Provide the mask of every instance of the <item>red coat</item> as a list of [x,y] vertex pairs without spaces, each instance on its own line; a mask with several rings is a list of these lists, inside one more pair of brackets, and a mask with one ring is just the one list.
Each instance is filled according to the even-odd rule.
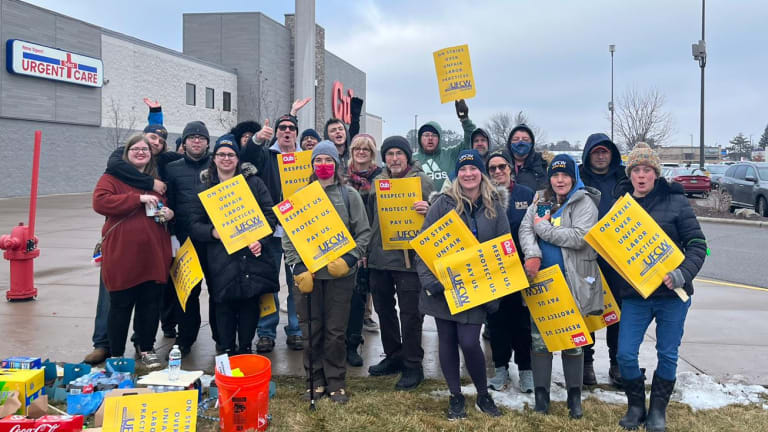
[[114,225],[127,216],[132,214],[106,236],[102,244],[102,277],[108,291],[118,291],[127,289],[148,281],[167,283],[172,256],[170,237],[163,225],[155,222],[153,218],[146,216],[144,205],[138,197],[142,194],[151,194],[162,197],[154,192],[143,191],[130,186],[110,175],[103,173],[96,186],[93,196],[93,207],[96,212],[108,217],[102,229],[102,237]]

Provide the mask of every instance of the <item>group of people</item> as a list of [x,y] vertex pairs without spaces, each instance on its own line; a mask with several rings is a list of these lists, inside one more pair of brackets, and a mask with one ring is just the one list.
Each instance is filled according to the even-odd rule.
[[[402,136],[391,136],[378,145],[372,136],[358,133],[362,100],[353,97],[350,129],[339,119],[329,119],[322,140],[316,130],[303,131],[299,140],[296,113],[308,100],[296,100],[290,112],[275,121],[276,134],[268,123],[244,122],[217,140],[210,153],[208,131],[202,122],[189,122],[181,135],[181,153],[165,152],[167,133],[157,121],[114,153],[94,192],[94,209],[108,218],[102,231],[104,255],[94,345],[112,356],[123,356],[131,311],[135,306],[134,326],[136,353],[148,367],[159,363],[152,346],[159,321],[165,331],[179,325],[177,342],[185,356],[195,341],[200,322],[198,285],[183,312],[167,279],[171,259],[170,232],[181,242],[190,237],[200,258],[209,292],[209,318],[218,353],[250,353],[258,330],[257,352],[273,350],[278,315],[259,317],[258,297],[279,291],[278,273],[283,259],[288,288],[288,348],[303,350],[308,399],[326,397],[342,404],[350,399],[345,377],[347,365],[362,366],[359,350],[368,294],[379,317],[384,359],[368,368],[370,376],[399,375],[396,390],[414,389],[424,380],[422,334],[424,315],[433,316],[438,331],[438,360],[450,391],[448,419],[466,418],[466,401],[461,393],[459,347],[477,392],[476,408],[492,417],[502,415],[488,389],[503,390],[510,384],[509,363],[513,357],[518,369],[520,391],[534,393],[536,412],[549,412],[552,358],[519,293],[452,315],[445,299],[445,288],[415,252],[383,249],[374,184],[376,179],[420,178],[422,197],[412,209],[425,217],[424,230],[453,209],[480,243],[510,232],[529,280],[545,267],[559,266],[582,316],[601,315],[604,301],[601,273],[621,308],[621,322],[607,328],[611,381],[626,391],[629,409],[619,424],[629,430],[645,423],[647,430],[665,430],[667,404],[675,383],[678,349],[690,300],[683,302],[672,289],[681,288],[693,295],[693,280],[706,257],[706,240],[681,187],[661,177],[659,156],[644,143],[636,143],[624,166],[618,147],[602,132],[588,137],[580,165],[565,153],[547,159],[536,149],[534,131],[522,124],[512,129],[505,143],[492,143],[490,135],[471,121],[465,101],[454,104],[466,138],[461,144],[446,147],[441,141],[442,130],[436,122],[425,123],[417,131],[418,151]],[[311,150],[312,176],[324,189],[357,246],[315,273],[309,271],[270,209],[283,199],[275,154]],[[624,193],[630,193],[684,253],[685,259],[646,300],[585,242],[584,236]],[[198,192],[242,173],[274,233],[229,256],[197,197]],[[581,386],[596,384],[592,346],[565,350],[561,353],[570,418],[582,418]],[[646,410],[645,377],[638,363],[639,346],[652,319],[656,321],[658,364],[652,380],[650,408]],[[494,366],[494,376],[487,378],[480,334],[484,323],[489,334]],[[98,329],[105,328],[107,345],[97,345]],[[153,220],[145,215],[145,206],[159,209]],[[160,108],[150,103],[150,121]],[[383,165],[376,164],[377,150]]]

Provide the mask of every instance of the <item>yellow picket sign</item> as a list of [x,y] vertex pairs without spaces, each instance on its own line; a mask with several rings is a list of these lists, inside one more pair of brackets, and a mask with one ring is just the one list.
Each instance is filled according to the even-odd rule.
[[553,352],[579,347],[593,343],[590,333],[570,290],[559,266],[555,265],[539,271],[530,287],[523,290],[523,297],[529,309],[531,316],[541,335],[548,351]]
[[436,277],[439,277],[435,267],[435,261],[451,253],[456,253],[480,244],[463,221],[455,211],[456,210],[452,210],[424,230],[410,242],[410,245]]
[[289,198],[273,207],[273,211],[296,249],[303,262],[310,272],[316,272],[328,264],[356,247],[355,242],[321,185],[316,181],[296,192]]
[[199,193],[198,195],[207,213],[219,235],[228,253],[231,254],[271,234],[272,230],[248,185],[243,175],[238,175],[228,180]]
[[203,278],[203,274],[199,258],[193,245],[190,238],[189,237],[179,249],[170,269],[170,275],[173,282],[178,299],[184,312],[186,312],[186,304],[191,292],[194,288]]
[[167,430],[192,431],[196,430],[198,399],[198,392],[194,390],[172,392],[140,394],[105,398],[104,403],[104,409],[103,432],[121,432],[125,431],[144,432]]
[[609,211],[585,236],[585,241],[591,246],[626,280],[630,283],[643,298],[650,296],[661,284],[665,275],[679,266],[684,261],[684,255],[670,238],[640,205],[627,193],[615,203]]
[[601,329],[611,325],[617,324],[620,320],[621,313],[617,303],[604,277],[601,272],[601,277],[604,297],[603,312],[601,316],[589,315],[584,317],[585,321],[590,332],[593,333]]
[[445,297],[452,315],[464,311],[524,289],[529,285],[513,240],[511,234],[505,234],[460,252],[451,254],[436,260],[435,264],[438,274],[438,278],[445,288]]
[[309,184],[309,178],[312,174],[311,151],[306,151],[302,152],[277,154],[277,158],[279,174],[283,195],[285,198],[289,197],[299,189]]
[[278,311],[277,310],[276,306],[273,293],[266,293],[261,295],[259,301],[259,305],[260,317],[264,317],[272,314]]
[[433,52],[435,66],[441,103],[474,97],[476,93],[475,84],[473,76],[468,46],[467,44],[447,48]]
[[398,179],[380,179],[375,181],[378,219],[382,238],[382,245],[384,250],[410,249],[410,241],[417,236],[423,224],[424,216],[417,213],[413,208],[414,203],[422,200],[421,177],[410,177]]

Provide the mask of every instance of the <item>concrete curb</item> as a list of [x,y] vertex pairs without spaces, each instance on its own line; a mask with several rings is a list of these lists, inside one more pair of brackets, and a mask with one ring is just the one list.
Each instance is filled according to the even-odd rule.
[[719,218],[707,217],[696,217],[701,222],[705,222],[727,224],[738,225],[751,226],[755,227],[768,228],[768,222],[764,221],[755,221],[732,219]]

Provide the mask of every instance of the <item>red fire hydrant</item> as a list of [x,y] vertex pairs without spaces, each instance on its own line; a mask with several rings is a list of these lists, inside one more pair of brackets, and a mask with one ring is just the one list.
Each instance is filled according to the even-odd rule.
[[0,236],[0,249],[5,250],[3,257],[10,261],[10,288],[6,293],[7,301],[35,299],[37,295],[37,290],[34,286],[34,274],[33,259],[39,256],[38,239],[34,234],[35,225],[41,139],[41,131],[35,131],[35,139],[30,200],[29,221],[28,226],[24,226],[22,221],[12,230],[10,235]]

